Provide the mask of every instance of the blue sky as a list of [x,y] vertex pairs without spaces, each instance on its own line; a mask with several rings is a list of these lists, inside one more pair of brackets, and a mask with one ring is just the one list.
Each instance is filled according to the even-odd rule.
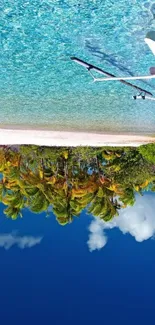
[[[1,267],[0,276],[0,308],[2,324],[35,324],[63,324],[93,324],[97,323],[116,324],[134,324],[138,323],[145,324],[154,324],[155,290],[154,276],[155,272],[155,241],[151,239],[154,235],[154,230],[150,239],[138,241],[136,237],[131,233],[131,225],[129,226],[129,216],[133,215],[135,220],[142,220],[137,229],[139,229],[144,221],[150,225],[154,209],[154,195],[148,194],[142,198],[143,202],[142,217],[140,216],[139,207],[142,202],[137,199],[136,208],[126,213],[128,220],[128,230],[124,236],[122,228],[123,221],[117,221],[113,227],[109,225],[101,231],[107,239],[106,245],[101,250],[96,249],[91,252],[88,244],[89,236],[91,235],[90,226],[95,219],[89,217],[84,213],[71,224],[64,227],[58,225],[53,216],[47,220],[43,214],[37,215],[25,211],[23,219],[15,221],[7,220],[1,213],[0,226],[0,245],[4,242],[4,247],[0,247]],[[152,208],[148,212],[148,209],[152,203]],[[13,245],[8,247],[8,241]],[[27,247],[30,241],[32,247]],[[7,237],[9,233],[12,237]]]

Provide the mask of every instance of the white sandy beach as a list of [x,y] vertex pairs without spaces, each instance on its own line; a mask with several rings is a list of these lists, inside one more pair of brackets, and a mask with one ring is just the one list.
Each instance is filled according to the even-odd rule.
[[155,142],[155,137],[138,135],[124,135],[104,134],[100,134],[80,132],[73,132],[42,130],[25,129],[27,130],[21,129],[4,129],[0,128],[0,145],[8,145],[33,144],[43,146],[138,146],[143,144]]

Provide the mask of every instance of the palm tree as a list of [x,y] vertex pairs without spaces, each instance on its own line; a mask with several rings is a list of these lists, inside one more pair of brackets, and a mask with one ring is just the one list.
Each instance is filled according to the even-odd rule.
[[22,195],[19,190],[15,192],[12,192],[12,191],[6,194],[2,199],[3,204],[7,205],[8,206],[4,211],[4,213],[8,216],[6,217],[10,217],[14,220],[17,219],[18,216],[22,217],[22,212],[20,211],[24,208],[25,204],[25,200],[23,196]]

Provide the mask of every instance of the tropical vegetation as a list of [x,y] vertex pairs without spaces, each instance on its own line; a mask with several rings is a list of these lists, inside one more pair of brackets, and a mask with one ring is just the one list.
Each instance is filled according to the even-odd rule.
[[84,208],[88,213],[107,221],[111,219],[119,214],[119,210],[134,204],[136,191],[142,196],[145,189],[155,191],[155,144],[150,144],[138,148],[130,147],[102,147],[98,148],[82,147],[71,148],[27,146],[0,146],[0,201],[7,207],[3,210],[6,217],[14,220],[23,215],[23,210],[28,209],[35,213],[45,212],[47,216],[54,214],[58,222],[62,225],[69,224],[75,217],[79,217]]

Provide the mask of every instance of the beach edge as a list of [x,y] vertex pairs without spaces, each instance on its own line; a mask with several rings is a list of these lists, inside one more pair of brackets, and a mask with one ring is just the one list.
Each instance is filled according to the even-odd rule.
[[151,143],[155,143],[155,137],[151,136],[142,135],[108,134],[84,132],[58,131],[43,130],[29,129],[15,129],[11,128],[7,129],[0,128],[0,145],[27,145],[50,146],[66,147],[87,146],[95,147],[108,146],[139,146],[145,144]]

